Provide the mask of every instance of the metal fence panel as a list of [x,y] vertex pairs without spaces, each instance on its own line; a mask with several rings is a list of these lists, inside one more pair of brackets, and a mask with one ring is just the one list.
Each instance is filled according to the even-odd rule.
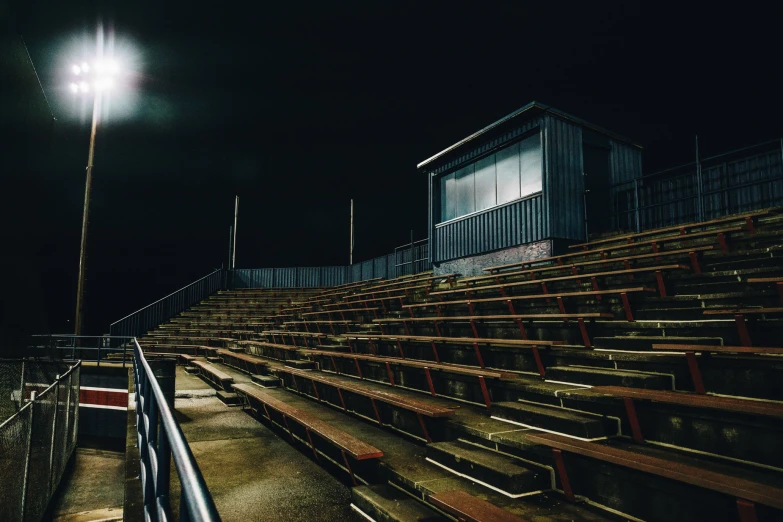
[[[60,481],[76,444],[76,425],[78,418],[73,413],[78,406],[79,380],[79,362],[69,368],[61,363],[25,362],[4,362],[0,367],[0,373],[8,364],[21,374],[19,379],[11,389],[0,390],[4,401],[7,397],[22,407],[9,418],[0,419],[0,470],[3,486],[0,490],[0,520],[24,520],[37,521],[42,519],[50,500]],[[53,372],[58,374],[51,378]]]
[[695,221],[706,220],[753,210],[783,205],[783,143],[775,141],[761,144],[648,175],[639,177],[613,185],[611,189],[614,203],[612,218],[613,228],[621,230],[643,230]]

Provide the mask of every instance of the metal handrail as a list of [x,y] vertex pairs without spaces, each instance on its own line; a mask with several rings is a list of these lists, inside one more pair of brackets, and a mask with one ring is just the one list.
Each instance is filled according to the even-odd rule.
[[149,308],[182,291],[187,289],[192,286],[212,276],[216,273],[223,271],[224,269],[220,268],[206,275],[201,278],[186,285],[179,289],[174,291],[167,295],[139,309],[116,321],[111,323],[110,327],[124,320]]
[[170,463],[172,456],[181,485],[180,498],[180,520],[201,521],[220,521],[221,519],[198,466],[180,427],[136,339],[134,337],[134,382],[135,386],[138,441],[140,453],[142,487],[144,498],[145,519],[170,520],[171,513],[169,501]]
[[112,323],[108,329],[113,336],[138,336],[155,327],[191,306],[195,303],[204,299],[225,288],[227,283],[224,270],[220,268],[197,280]]

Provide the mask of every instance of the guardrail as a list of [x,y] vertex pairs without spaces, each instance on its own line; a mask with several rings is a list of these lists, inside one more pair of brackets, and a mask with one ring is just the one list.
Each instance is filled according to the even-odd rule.
[[[53,495],[57,488],[76,445],[78,419],[80,360],[65,370],[65,365],[22,360],[18,361],[4,361],[1,368],[7,378],[10,372],[17,372],[14,389],[3,389],[3,401],[11,400],[20,404],[21,408],[8,418],[0,422],[0,469],[2,486],[0,490],[0,520],[41,520]],[[19,368],[9,369],[10,365],[18,364]],[[55,378],[53,382],[47,380],[47,375]],[[62,375],[52,375],[64,369]],[[8,379],[2,379],[8,385]],[[21,386],[17,391],[15,385]]]
[[220,517],[193,455],[165,397],[136,339],[133,341],[134,359],[134,380],[136,395],[136,405],[138,444],[140,452],[142,491],[144,496],[145,519],[164,521],[171,519],[171,508],[169,503],[170,481],[170,463],[173,458],[181,487],[179,514],[180,520],[205,522],[219,521]]
[[[76,360],[96,362],[98,367],[102,362],[122,362],[123,369],[131,360],[133,355],[132,350],[132,341],[135,337],[121,336],[78,336],[71,334],[42,334],[31,336],[23,349],[16,354],[20,357],[49,357],[53,359],[70,360]],[[110,355],[122,353],[122,358],[114,358]]]
[[217,269],[211,273],[160,299],[126,316],[110,325],[110,337],[138,337],[176,315],[220,290],[225,289],[227,284],[226,277],[227,272],[223,269]]

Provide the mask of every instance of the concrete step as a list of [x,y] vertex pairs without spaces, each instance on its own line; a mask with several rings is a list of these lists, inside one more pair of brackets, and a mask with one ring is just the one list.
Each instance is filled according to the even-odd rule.
[[683,337],[661,336],[615,336],[611,337],[597,337],[593,339],[593,344],[597,348],[617,350],[646,351],[652,351],[652,344],[689,344],[712,345],[721,344],[723,338],[719,337]]
[[236,405],[241,403],[241,399],[236,393],[230,392],[226,392],[222,390],[218,390],[216,394],[218,398],[222,402],[227,405]]
[[304,360],[293,359],[285,361],[285,365],[289,367],[306,370],[315,369],[315,362],[308,360]]
[[565,366],[561,367],[551,367],[547,369],[547,379],[551,380],[596,386],[607,385],[631,387],[649,389],[665,389],[669,390],[673,388],[673,377],[669,375],[591,367],[585,366]]
[[260,375],[256,374],[251,376],[251,380],[256,383],[264,387],[280,387],[280,379],[274,376],[270,375]]
[[617,434],[617,423],[600,415],[578,412],[551,405],[521,400],[516,402],[500,402],[494,403],[492,408],[493,416],[531,426],[586,439],[593,439]]
[[637,320],[657,320],[666,321],[695,320],[704,319],[704,309],[700,306],[686,306],[682,307],[656,308],[640,308],[635,311],[634,315]]
[[476,445],[457,440],[453,442],[441,442],[426,445],[426,454],[427,458],[471,479],[491,486],[511,494],[518,494],[548,489],[550,478],[547,474],[537,468],[529,469],[521,465],[521,461]]
[[384,484],[367,486],[360,486],[352,488],[351,493],[352,507],[357,508],[363,514],[378,522],[437,522],[449,520],[410,496],[391,486]]
[[221,363],[223,362],[222,358],[218,357],[207,356],[206,359],[211,363]]

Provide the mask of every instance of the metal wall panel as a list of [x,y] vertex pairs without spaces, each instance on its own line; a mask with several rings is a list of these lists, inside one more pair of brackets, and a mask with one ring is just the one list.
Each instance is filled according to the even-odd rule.
[[302,267],[298,269],[298,276],[297,287],[321,287],[321,271],[319,267]]
[[[525,199],[435,227],[435,243],[436,249],[433,253],[433,263],[482,253],[545,239],[543,224],[542,194],[538,194]],[[425,250],[420,255],[427,255]]]
[[348,271],[346,266],[328,266],[320,268],[321,274],[321,286],[326,287],[341,285],[348,282],[347,273]]
[[361,271],[361,280],[366,280],[371,279],[375,277],[373,271],[374,267],[374,263],[372,259],[370,260],[364,261],[360,263]]
[[640,148],[615,140],[610,140],[611,151],[610,155],[611,183],[613,184],[635,179],[642,175],[642,156]]
[[544,130],[543,134],[545,163],[543,188],[545,213],[540,217],[545,221],[543,225],[546,237],[568,239],[584,239],[584,181],[582,159],[582,127],[547,114],[544,118]]
[[294,267],[290,268],[278,268],[274,269],[274,286],[278,288],[290,288],[298,286],[296,277],[297,275],[297,269]]
[[373,261],[373,265],[374,277],[379,277],[388,278],[387,261],[387,257],[386,255],[375,258]]

